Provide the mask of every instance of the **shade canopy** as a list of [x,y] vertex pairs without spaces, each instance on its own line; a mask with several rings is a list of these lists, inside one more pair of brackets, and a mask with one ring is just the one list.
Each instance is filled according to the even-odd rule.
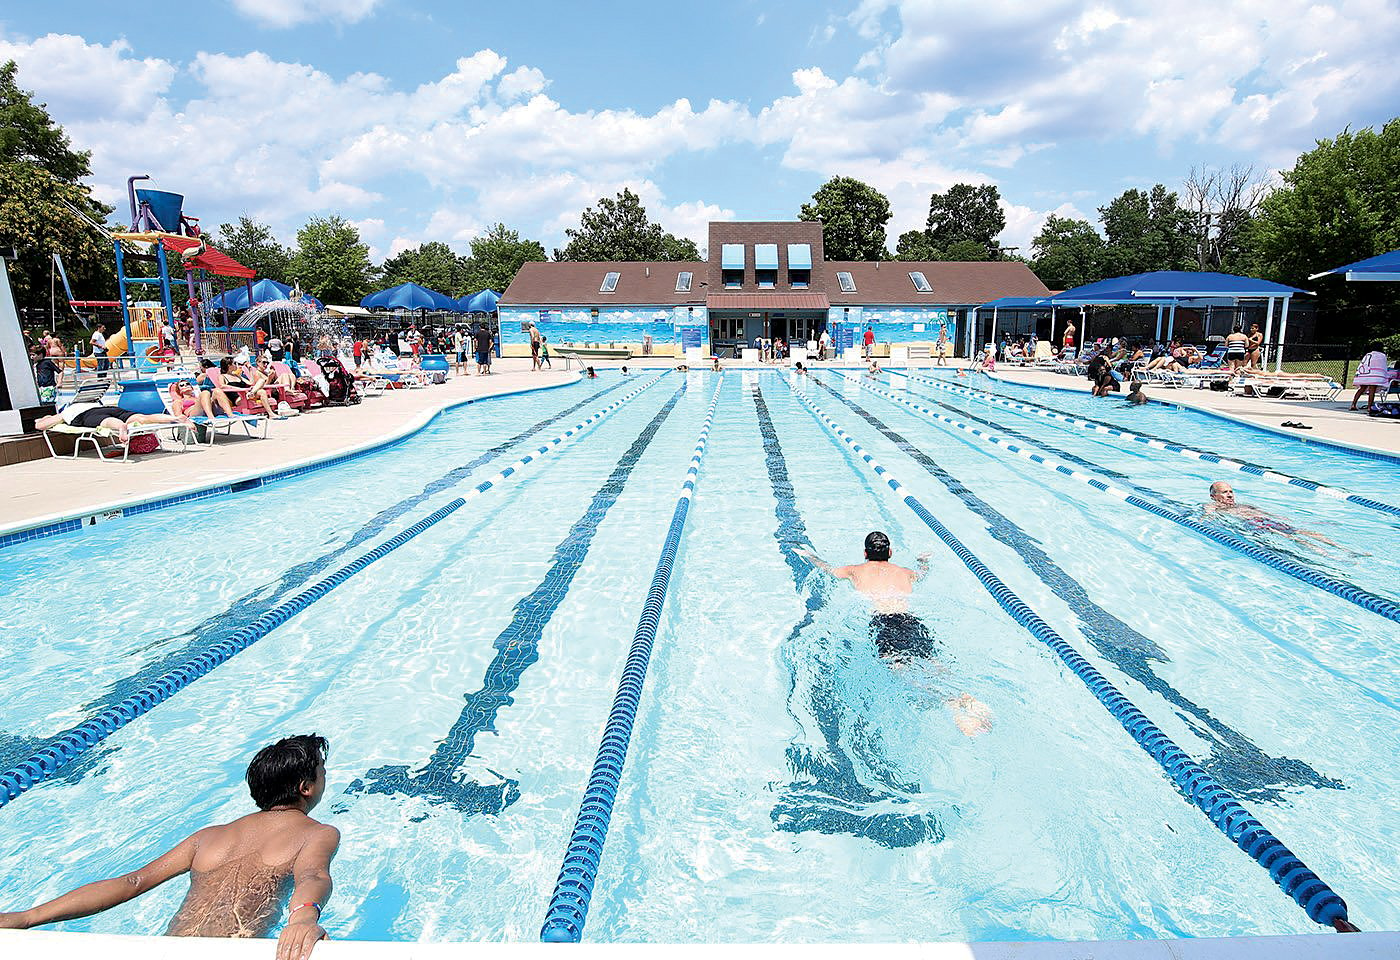
[[500,298],[500,294],[491,289],[485,289],[469,297],[464,297],[462,303],[462,309],[470,313],[490,313],[495,312]]
[[1400,282],[1400,248],[1380,255],[1328,270],[1312,275],[1308,279],[1315,279],[1332,274],[1343,274],[1347,281],[1394,282]]
[[204,242],[204,249],[185,263],[187,267],[202,269],[219,276],[252,279],[256,274],[254,270],[240,263],[207,243],[207,239],[172,235],[160,235],[160,243],[168,250],[181,255],[181,261],[185,252],[197,248]]
[[1046,306],[1080,306],[1118,304],[1183,304],[1188,301],[1209,299],[1234,301],[1245,299],[1288,297],[1308,291],[1268,281],[1212,272],[1170,271],[1156,271],[1109,279],[1077,287],[1043,299]]
[[977,309],[1049,309],[1051,305],[1047,297],[1014,297],[1008,296],[989,301],[980,305]]
[[[264,277],[252,284],[252,305],[289,299],[293,291],[290,286]],[[250,302],[247,286],[240,286],[212,298],[208,304],[208,310],[218,310],[241,311],[249,308]],[[321,302],[309,294],[303,294],[302,302],[321,308]]]
[[360,306],[367,308],[390,309],[461,311],[457,301],[443,294],[412,282],[407,282],[390,288],[369,294],[360,301]]

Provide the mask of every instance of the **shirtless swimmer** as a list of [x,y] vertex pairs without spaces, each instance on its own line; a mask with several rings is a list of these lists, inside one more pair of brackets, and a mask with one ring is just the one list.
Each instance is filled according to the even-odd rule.
[[308,817],[325,792],[326,739],[313,734],[288,737],[258,751],[247,770],[247,782],[258,811],[227,824],[204,827],[147,865],[121,877],[93,882],[26,911],[0,914],[0,928],[27,928],[91,915],[126,902],[187,871],[191,876],[189,891],[166,931],[169,936],[262,937],[275,925],[290,891],[293,906],[278,941],[277,960],[307,960],[316,942],[328,936],[319,922],[322,908],[331,895],[330,862],[339,844],[339,830]]

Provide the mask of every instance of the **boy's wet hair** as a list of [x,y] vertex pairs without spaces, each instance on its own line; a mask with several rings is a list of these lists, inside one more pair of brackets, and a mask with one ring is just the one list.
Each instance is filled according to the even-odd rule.
[[867,536],[864,543],[864,550],[866,558],[873,561],[888,561],[891,554],[891,544],[887,535],[879,531],[874,531]]
[[246,778],[253,800],[260,810],[267,810],[275,806],[297,804],[301,798],[300,790],[302,783],[316,781],[319,766],[324,764],[328,750],[327,739],[314,733],[285,738],[258,751],[249,765]]

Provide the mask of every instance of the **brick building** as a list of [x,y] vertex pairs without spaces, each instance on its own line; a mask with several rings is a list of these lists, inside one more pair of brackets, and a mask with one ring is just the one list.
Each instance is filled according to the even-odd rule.
[[860,341],[868,325],[882,353],[894,345],[933,346],[941,326],[950,342],[961,353],[972,308],[1002,296],[1044,297],[1049,291],[1025,264],[1010,262],[850,262],[825,259],[820,222],[717,222],[709,224],[707,262],[579,262],[525,263],[498,303],[503,354],[528,355],[528,323],[535,323],[556,351],[569,345],[625,346],[640,354],[676,356],[689,346],[724,355],[758,337],[779,338],[798,346],[828,330],[838,344]]

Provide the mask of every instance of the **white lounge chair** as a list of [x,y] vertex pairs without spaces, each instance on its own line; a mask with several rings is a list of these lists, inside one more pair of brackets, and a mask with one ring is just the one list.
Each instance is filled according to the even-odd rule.
[[[126,441],[121,441],[117,432],[103,427],[83,427],[60,423],[41,431],[52,457],[60,458],[51,438],[55,435],[70,437],[73,441],[73,451],[69,458],[77,459],[82,451],[84,442],[90,444],[99,459],[108,460],[118,459],[109,454],[117,448],[122,450],[121,462],[128,462],[131,442],[138,437],[155,436],[160,443],[163,434],[172,439],[180,438],[182,451],[187,449],[192,438],[189,424],[183,423],[137,425],[128,428]],[[80,385],[64,409],[77,404],[101,404],[110,388],[110,381],[104,378]]]

